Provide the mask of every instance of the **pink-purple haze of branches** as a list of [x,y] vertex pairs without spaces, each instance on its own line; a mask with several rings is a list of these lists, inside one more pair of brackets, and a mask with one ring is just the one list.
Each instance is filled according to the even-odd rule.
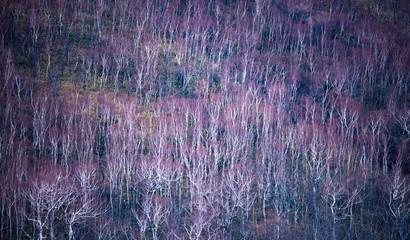
[[305,0],[60,0],[2,0],[0,8],[0,239],[302,239],[410,239],[410,175],[409,153],[410,115],[408,90],[410,62],[410,6],[407,0]]

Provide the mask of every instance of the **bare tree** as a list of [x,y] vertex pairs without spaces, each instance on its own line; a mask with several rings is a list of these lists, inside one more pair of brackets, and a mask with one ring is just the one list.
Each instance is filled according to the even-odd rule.
[[[54,223],[56,211],[69,202],[73,192],[71,188],[67,185],[68,181],[68,177],[62,171],[57,168],[51,168],[44,172],[40,173],[38,176],[34,176],[31,183],[23,193],[31,207],[31,211],[25,214],[27,219],[34,224],[38,231],[38,239],[46,239],[45,230],[49,228],[51,238],[54,239]],[[52,169],[51,174],[50,174],[49,170]]]
[[409,233],[406,229],[406,222],[408,221],[410,214],[409,194],[410,190],[409,179],[402,173],[401,164],[402,163],[398,162],[391,171],[390,176],[386,176],[385,180],[382,184],[382,190],[384,194],[386,206],[386,214],[383,220],[388,224],[392,223],[393,227],[393,231],[391,231],[390,236],[392,239],[395,238],[404,239],[408,238]]
[[149,229],[151,230],[153,239],[159,239],[160,228],[167,219],[170,212],[166,199],[161,199],[163,198],[157,196],[153,193],[148,193],[143,199],[139,205],[140,211],[134,209],[134,216],[136,219],[140,228],[140,235],[141,239],[146,239],[146,235]]

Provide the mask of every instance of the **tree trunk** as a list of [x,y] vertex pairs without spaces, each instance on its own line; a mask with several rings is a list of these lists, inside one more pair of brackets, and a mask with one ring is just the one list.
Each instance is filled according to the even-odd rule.
[[43,228],[41,227],[39,227],[39,238],[37,239],[42,240],[44,239],[43,232]]
[[68,229],[69,227],[69,238],[67,239],[72,240],[73,238],[73,234],[74,234],[72,226],[72,224],[69,224]]
[[54,231],[54,226],[53,228],[54,224],[54,220],[55,214],[54,216],[54,211],[53,211],[51,216],[50,223],[50,238],[51,240],[55,240]]

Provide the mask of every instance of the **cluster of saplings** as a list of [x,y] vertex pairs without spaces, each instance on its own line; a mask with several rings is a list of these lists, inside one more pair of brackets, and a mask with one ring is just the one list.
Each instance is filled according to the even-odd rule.
[[26,1],[2,0],[0,8],[0,239],[318,239],[408,239],[410,230],[410,174],[409,157],[410,111],[409,107],[410,9],[406,0],[388,1],[367,0],[298,1],[240,0],[236,1],[158,0],[154,1],[114,0],[30,0]]

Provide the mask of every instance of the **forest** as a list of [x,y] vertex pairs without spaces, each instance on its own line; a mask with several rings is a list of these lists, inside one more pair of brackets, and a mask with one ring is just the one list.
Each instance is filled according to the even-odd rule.
[[313,239],[410,239],[410,95],[408,91],[410,76],[410,2],[405,0],[0,0],[0,239],[122,239]]

